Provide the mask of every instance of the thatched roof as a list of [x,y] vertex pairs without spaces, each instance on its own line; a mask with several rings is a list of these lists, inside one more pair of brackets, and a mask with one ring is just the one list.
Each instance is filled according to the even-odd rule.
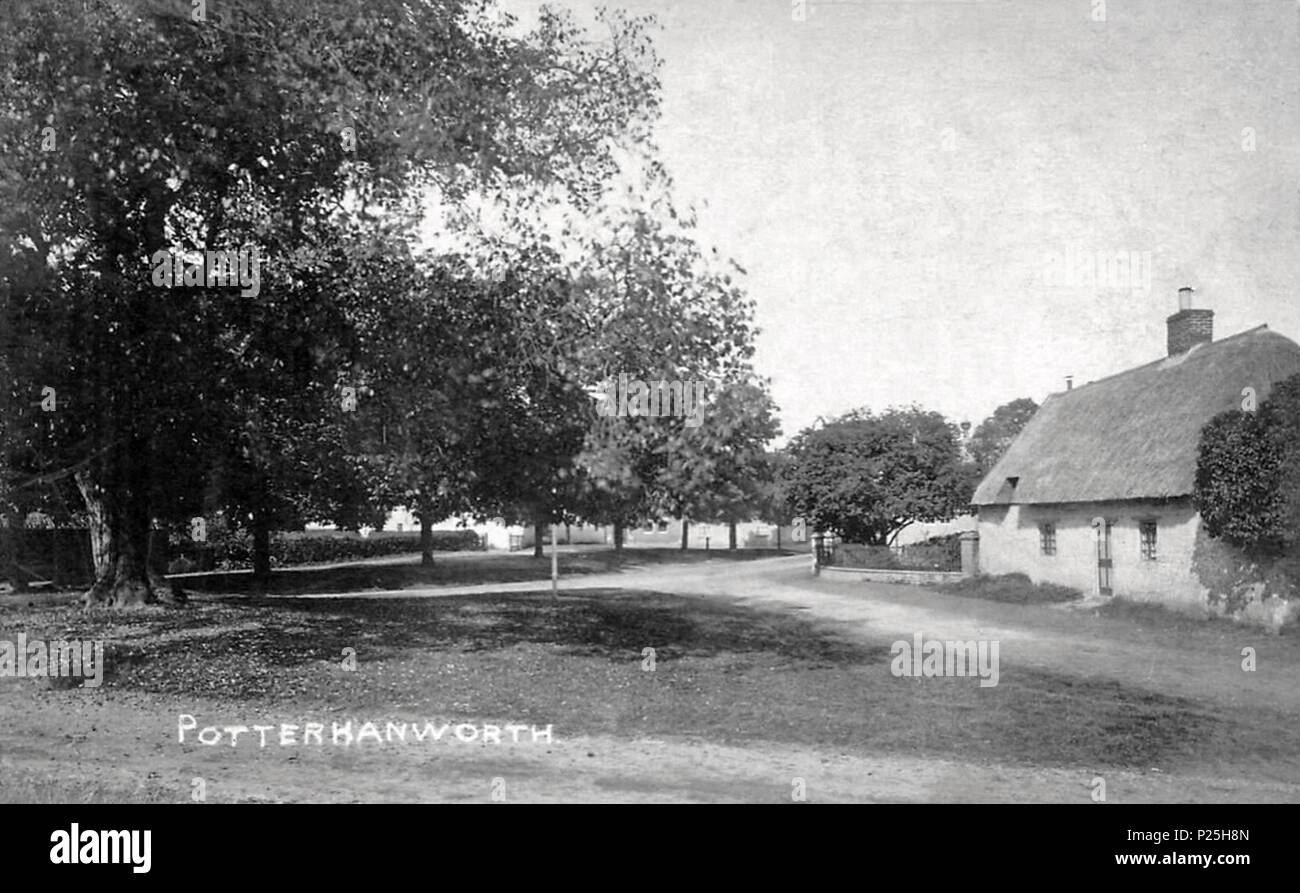
[[1108,500],[1176,498],[1192,494],[1201,428],[1219,413],[1241,408],[1243,388],[1253,387],[1262,402],[1275,383],[1300,372],[1300,345],[1262,326],[1230,338],[1198,346],[1184,354],[1158,361],[1048,398],[975,492],[975,505],[1090,502]]

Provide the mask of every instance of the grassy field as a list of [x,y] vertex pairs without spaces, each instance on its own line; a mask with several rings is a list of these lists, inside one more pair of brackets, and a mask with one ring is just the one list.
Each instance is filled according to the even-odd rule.
[[[430,776],[455,791],[486,773],[545,788],[545,796],[586,798],[594,779],[633,800],[656,792],[655,762],[645,755],[637,781],[611,781],[633,757],[605,752],[597,770],[596,744],[573,744],[572,759],[591,759],[591,778],[547,769],[569,744],[524,756],[517,750],[434,751],[372,747],[367,750],[206,748],[176,742],[178,713],[290,723],[309,717],[505,720],[553,726],[556,742],[602,742],[613,750],[645,741],[665,742],[683,760],[702,743],[727,749],[734,764],[788,754],[797,761],[909,759],[1088,773],[1136,770],[1169,773],[1230,764],[1263,784],[1295,777],[1300,728],[1284,710],[1223,709],[1111,679],[1022,667],[989,689],[968,678],[898,678],[890,673],[890,639],[854,637],[808,615],[667,591],[610,587],[564,593],[557,601],[546,592],[374,599],[213,594],[185,608],[151,608],[124,614],[55,605],[0,607],[0,638],[104,640],[106,647],[104,684],[94,689],[67,679],[0,679],[0,710],[10,719],[0,731],[0,802],[187,800],[192,775],[232,777],[211,795],[215,800],[398,799],[469,796],[429,793]],[[314,571],[294,587],[338,587],[380,572],[387,582],[427,578],[418,566]],[[497,579],[540,574],[548,561],[512,556],[477,562],[484,576]],[[664,553],[582,557],[591,566],[608,570],[683,557]],[[770,791],[724,779],[707,796],[723,799],[780,799]],[[473,558],[434,569],[460,580],[475,579]]]

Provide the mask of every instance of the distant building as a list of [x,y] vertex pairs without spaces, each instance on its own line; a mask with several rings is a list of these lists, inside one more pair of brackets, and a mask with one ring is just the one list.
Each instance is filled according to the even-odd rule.
[[1218,414],[1243,407],[1245,389],[1252,388],[1261,402],[1276,383],[1300,372],[1300,345],[1263,326],[1215,343],[1212,310],[1192,308],[1191,289],[1182,289],[1179,312],[1168,319],[1168,355],[1153,363],[1049,397],[976,491],[980,572],[990,574],[1023,572],[1036,581],[1068,585],[1089,594],[1115,595],[1136,600],[1205,605],[1207,590],[1194,571],[1194,559],[1206,536],[1192,501],[1201,429]]
[[[810,547],[808,540],[796,541],[792,526],[779,526],[760,521],[737,522],[737,549],[777,549],[799,551],[808,551]],[[666,520],[648,521],[640,525],[628,527],[625,534],[625,545],[632,547],[662,547],[681,548],[682,520]],[[730,533],[728,523],[707,523],[690,521],[687,528],[687,548],[692,549],[728,550]]]
[[[434,530],[470,529],[478,533],[489,550],[531,549],[534,543],[533,525],[506,525],[499,520],[480,523],[468,518],[453,517],[433,525]],[[808,541],[796,542],[791,526],[778,528],[772,524],[751,521],[737,523],[737,547],[744,549],[782,549],[808,551]],[[677,520],[656,520],[628,526],[624,532],[624,545],[631,548],[662,547],[681,548],[681,521]],[[561,545],[613,545],[613,526],[578,522],[557,527],[557,539]],[[728,549],[728,525],[690,522],[687,533],[689,549]],[[383,529],[387,531],[419,532],[419,522],[407,509],[399,508],[390,514]],[[549,526],[543,542],[550,543]]]

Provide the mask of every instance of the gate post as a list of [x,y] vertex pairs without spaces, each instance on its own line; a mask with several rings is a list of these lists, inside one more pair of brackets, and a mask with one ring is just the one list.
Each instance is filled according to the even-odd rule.
[[961,570],[964,578],[973,577],[979,575],[979,535],[977,531],[966,531],[960,534],[961,562]]

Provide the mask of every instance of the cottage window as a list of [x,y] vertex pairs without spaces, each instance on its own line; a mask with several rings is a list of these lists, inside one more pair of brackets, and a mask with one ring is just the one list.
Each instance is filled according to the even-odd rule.
[[667,521],[658,521],[658,532],[667,532],[669,525]]
[[1056,527],[1054,523],[1044,523],[1039,526],[1040,542],[1042,554],[1052,556],[1057,554]]
[[1157,551],[1158,529],[1157,521],[1144,521],[1140,523],[1141,559],[1149,561],[1156,561],[1158,555]]

